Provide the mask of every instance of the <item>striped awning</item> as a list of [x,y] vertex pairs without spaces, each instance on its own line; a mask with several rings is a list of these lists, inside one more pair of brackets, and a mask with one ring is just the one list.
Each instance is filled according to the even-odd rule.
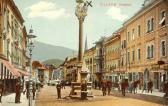
[[[5,69],[6,68],[8,70],[10,74],[8,75],[11,75],[15,77],[16,78],[20,77],[21,75],[14,66],[9,63],[8,61],[4,60],[2,60],[2,63],[5,68],[2,68]],[[5,72],[7,70],[4,71]],[[6,76],[6,75],[5,74],[5,76]],[[2,71],[3,71],[3,70],[2,70]]]
[[29,73],[25,71],[23,71],[19,69],[17,69],[20,74],[24,76],[30,76],[30,73]]

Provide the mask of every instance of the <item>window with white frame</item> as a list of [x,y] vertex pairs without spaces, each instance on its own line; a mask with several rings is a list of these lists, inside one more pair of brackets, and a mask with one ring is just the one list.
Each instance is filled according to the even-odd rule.
[[148,45],[147,48],[147,53],[146,51],[147,55],[147,59],[150,59],[154,57],[154,45]]
[[147,20],[147,32],[150,32],[154,30],[154,18],[151,18]]
[[162,41],[161,42],[161,46],[160,44],[161,50],[161,56],[166,56],[166,41],[164,40]]
[[166,17],[166,12],[164,11],[163,10],[160,14],[160,20],[159,24],[162,26],[165,26],[166,24],[166,19],[165,21]]
[[147,46],[147,59],[150,59],[150,46]]

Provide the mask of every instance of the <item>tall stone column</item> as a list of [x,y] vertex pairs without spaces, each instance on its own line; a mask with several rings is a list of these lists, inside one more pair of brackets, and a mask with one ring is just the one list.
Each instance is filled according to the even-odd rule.
[[78,58],[78,62],[81,63],[82,63],[83,57],[83,20],[81,19],[79,19],[79,45]]
[[4,53],[3,52],[3,39],[0,35],[0,54]]

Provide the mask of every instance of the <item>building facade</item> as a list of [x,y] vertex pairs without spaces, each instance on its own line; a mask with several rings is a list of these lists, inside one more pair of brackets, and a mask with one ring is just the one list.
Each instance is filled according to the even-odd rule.
[[[143,83],[147,83],[150,80],[152,80],[154,84],[154,89],[156,89],[160,90],[161,88],[161,83],[165,81],[167,72],[157,63],[160,61],[164,61],[166,64],[168,60],[166,48],[167,48],[168,44],[167,39],[168,41],[168,28],[167,24],[168,19],[167,15],[168,13],[168,9],[167,4],[168,6],[168,1],[162,0],[153,0],[149,2],[145,2],[144,7],[135,15],[123,24],[125,28],[126,33],[127,48],[126,46],[127,52],[127,76],[129,81],[134,81],[138,79],[142,80]],[[161,66],[168,66],[165,64]]]
[[95,73],[97,77],[99,84],[103,79],[103,77],[105,73],[104,63],[105,65],[104,60],[104,48],[103,44],[105,40],[105,37],[102,37],[99,39],[100,40],[95,43],[96,53],[95,59],[96,65],[96,72]]
[[64,75],[64,80],[69,81],[67,82],[72,82],[77,80],[77,73],[78,75],[77,69],[77,65],[78,59],[77,61],[77,56],[73,56],[75,57],[68,57],[66,58],[64,63],[62,67]]
[[105,59],[104,57],[105,61],[104,59],[105,65],[105,76],[104,76],[105,78],[104,79],[110,80],[114,82],[118,82],[120,78],[120,72],[119,74],[120,68],[120,34],[116,33],[113,34],[113,35],[108,38],[107,37],[104,43],[104,48],[105,54],[104,52],[105,57],[104,55]]
[[86,65],[90,72],[89,75],[90,73],[90,79],[91,77],[90,81],[95,82],[93,81],[97,80],[97,78],[95,74],[96,72],[96,64],[95,60],[96,52],[96,48],[94,47],[91,48],[85,51],[84,56],[84,58]]
[[18,80],[24,82],[24,78],[23,77],[24,75],[28,75],[25,70],[26,70],[26,63],[27,59],[26,52],[26,34],[27,36],[26,30],[23,23],[24,23],[24,20],[20,12],[15,4],[13,0],[1,0],[0,3],[0,63],[1,81],[3,81],[6,89],[5,92],[13,92],[14,90],[13,86],[15,85],[17,79]]

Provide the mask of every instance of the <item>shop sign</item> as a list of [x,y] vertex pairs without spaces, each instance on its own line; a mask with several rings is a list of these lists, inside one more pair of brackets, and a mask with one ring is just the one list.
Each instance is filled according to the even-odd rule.
[[160,67],[158,64],[154,64],[156,65],[152,65],[151,68],[152,71],[159,71]]

